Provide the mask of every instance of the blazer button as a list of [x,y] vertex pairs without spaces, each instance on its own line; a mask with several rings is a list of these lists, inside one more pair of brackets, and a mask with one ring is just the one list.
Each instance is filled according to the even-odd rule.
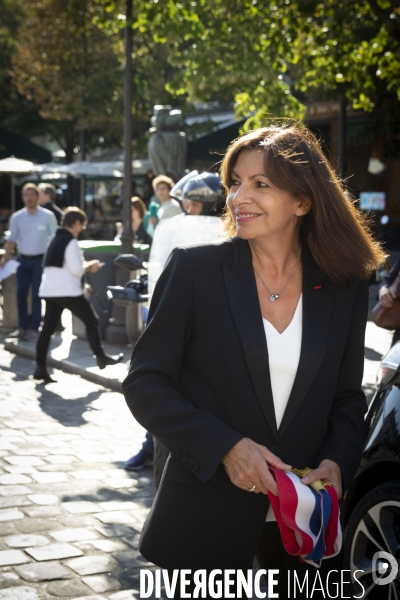
[[277,456],[280,456],[281,450],[279,446],[277,445],[272,445],[269,449],[271,452]]
[[193,467],[192,467],[194,471],[198,470],[199,466],[197,462],[196,461],[193,465]]
[[175,454],[176,458],[181,459],[182,455],[180,451],[176,451]]
[[186,454],[182,455],[182,462],[186,463],[187,461],[188,460],[186,455],[184,455]]

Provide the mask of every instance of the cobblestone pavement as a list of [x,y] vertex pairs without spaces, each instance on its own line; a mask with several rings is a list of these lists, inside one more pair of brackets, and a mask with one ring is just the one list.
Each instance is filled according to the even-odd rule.
[[103,599],[120,600],[139,598],[139,568],[150,566],[137,550],[139,535],[155,493],[151,469],[130,474],[122,469],[123,462],[140,448],[145,433],[132,417],[121,394],[108,391],[76,376],[54,371],[57,382],[45,386],[29,379],[33,366],[32,361],[7,353],[0,345],[0,600],[44,600],[50,598],[97,600]]

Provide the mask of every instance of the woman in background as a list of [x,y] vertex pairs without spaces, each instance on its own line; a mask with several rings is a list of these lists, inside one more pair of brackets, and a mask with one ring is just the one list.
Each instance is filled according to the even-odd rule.
[[151,236],[146,232],[143,223],[144,216],[146,213],[146,207],[142,199],[138,196],[134,196],[131,200],[131,206],[132,228],[133,233],[134,237],[134,242],[139,243],[147,244],[151,244],[152,240]]
[[85,261],[79,247],[77,238],[87,224],[87,216],[83,211],[75,207],[68,207],[65,212],[61,222],[62,226],[58,229],[47,250],[44,261],[44,269],[39,294],[46,302],[46,309],[43,325],[37,343],[37,351],[36,358],[37,366],[33,378],[47,382],[55,381],[50,377],[46,367],[46,358],[51,337],[55,331],[59,320],[64,309],[68,309],[85,324],[88,342],[97,360],[99,368],[103,369],[108,365],[116,364],[123,359],[123,353],[113,357],[105,353],[102,345],[98,323],[98,317],[90,303],[83,294],[82,278],[86,272],[96,273],[102,266],[99,260]]

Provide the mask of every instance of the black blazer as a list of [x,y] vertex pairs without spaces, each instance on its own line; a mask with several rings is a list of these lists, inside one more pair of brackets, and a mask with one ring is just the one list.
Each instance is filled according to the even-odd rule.
[[266,496],[241,490],[231,483],[220,460],[241,438],[246,437],[264,445],[294,467],[315,467],[324,459],[334,460],[341,468],[344,488],[348,487],[360,462],[363,442],[363,423],[367,405],[362,388],[364,336],[368,304],[368,282],[336,285],[324,275],[303,245],[303,326],[301,352],[297,374],[281,425],[277,430],[269,372],[268,351],[248,242],[235,237],[219,243],[174,249],[154,291],[147,327],[134,349],[130,371],[123,385],[126,401],[135,418],[171,451],[158,494],[144,528],[140,549],[145,557],[164,568],[250,568],[262,530],[269,503]]

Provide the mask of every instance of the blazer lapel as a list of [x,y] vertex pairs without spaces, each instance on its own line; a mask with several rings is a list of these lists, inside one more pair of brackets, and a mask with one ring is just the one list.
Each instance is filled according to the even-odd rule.
[[260,404],[268,425],[275,437],[279,441],[271,386],[267,345],[254,274],[252,267],[251,254],[248,242],[235,237],[232,241],[234,258],[231,268],[223,264],[223,275],[232,316],[242,345],[247,365],[257,398]]
[[303,279],[303,315],[302,338],[300,358],[297,372],[293,386],[283,418],[279,428],[280,436],[284,432],[294,417],[311,385],[323,360],[329,333],[334,293],[334,285],[319,269],[306,249],[303,246],[303,260],[304,264]]

